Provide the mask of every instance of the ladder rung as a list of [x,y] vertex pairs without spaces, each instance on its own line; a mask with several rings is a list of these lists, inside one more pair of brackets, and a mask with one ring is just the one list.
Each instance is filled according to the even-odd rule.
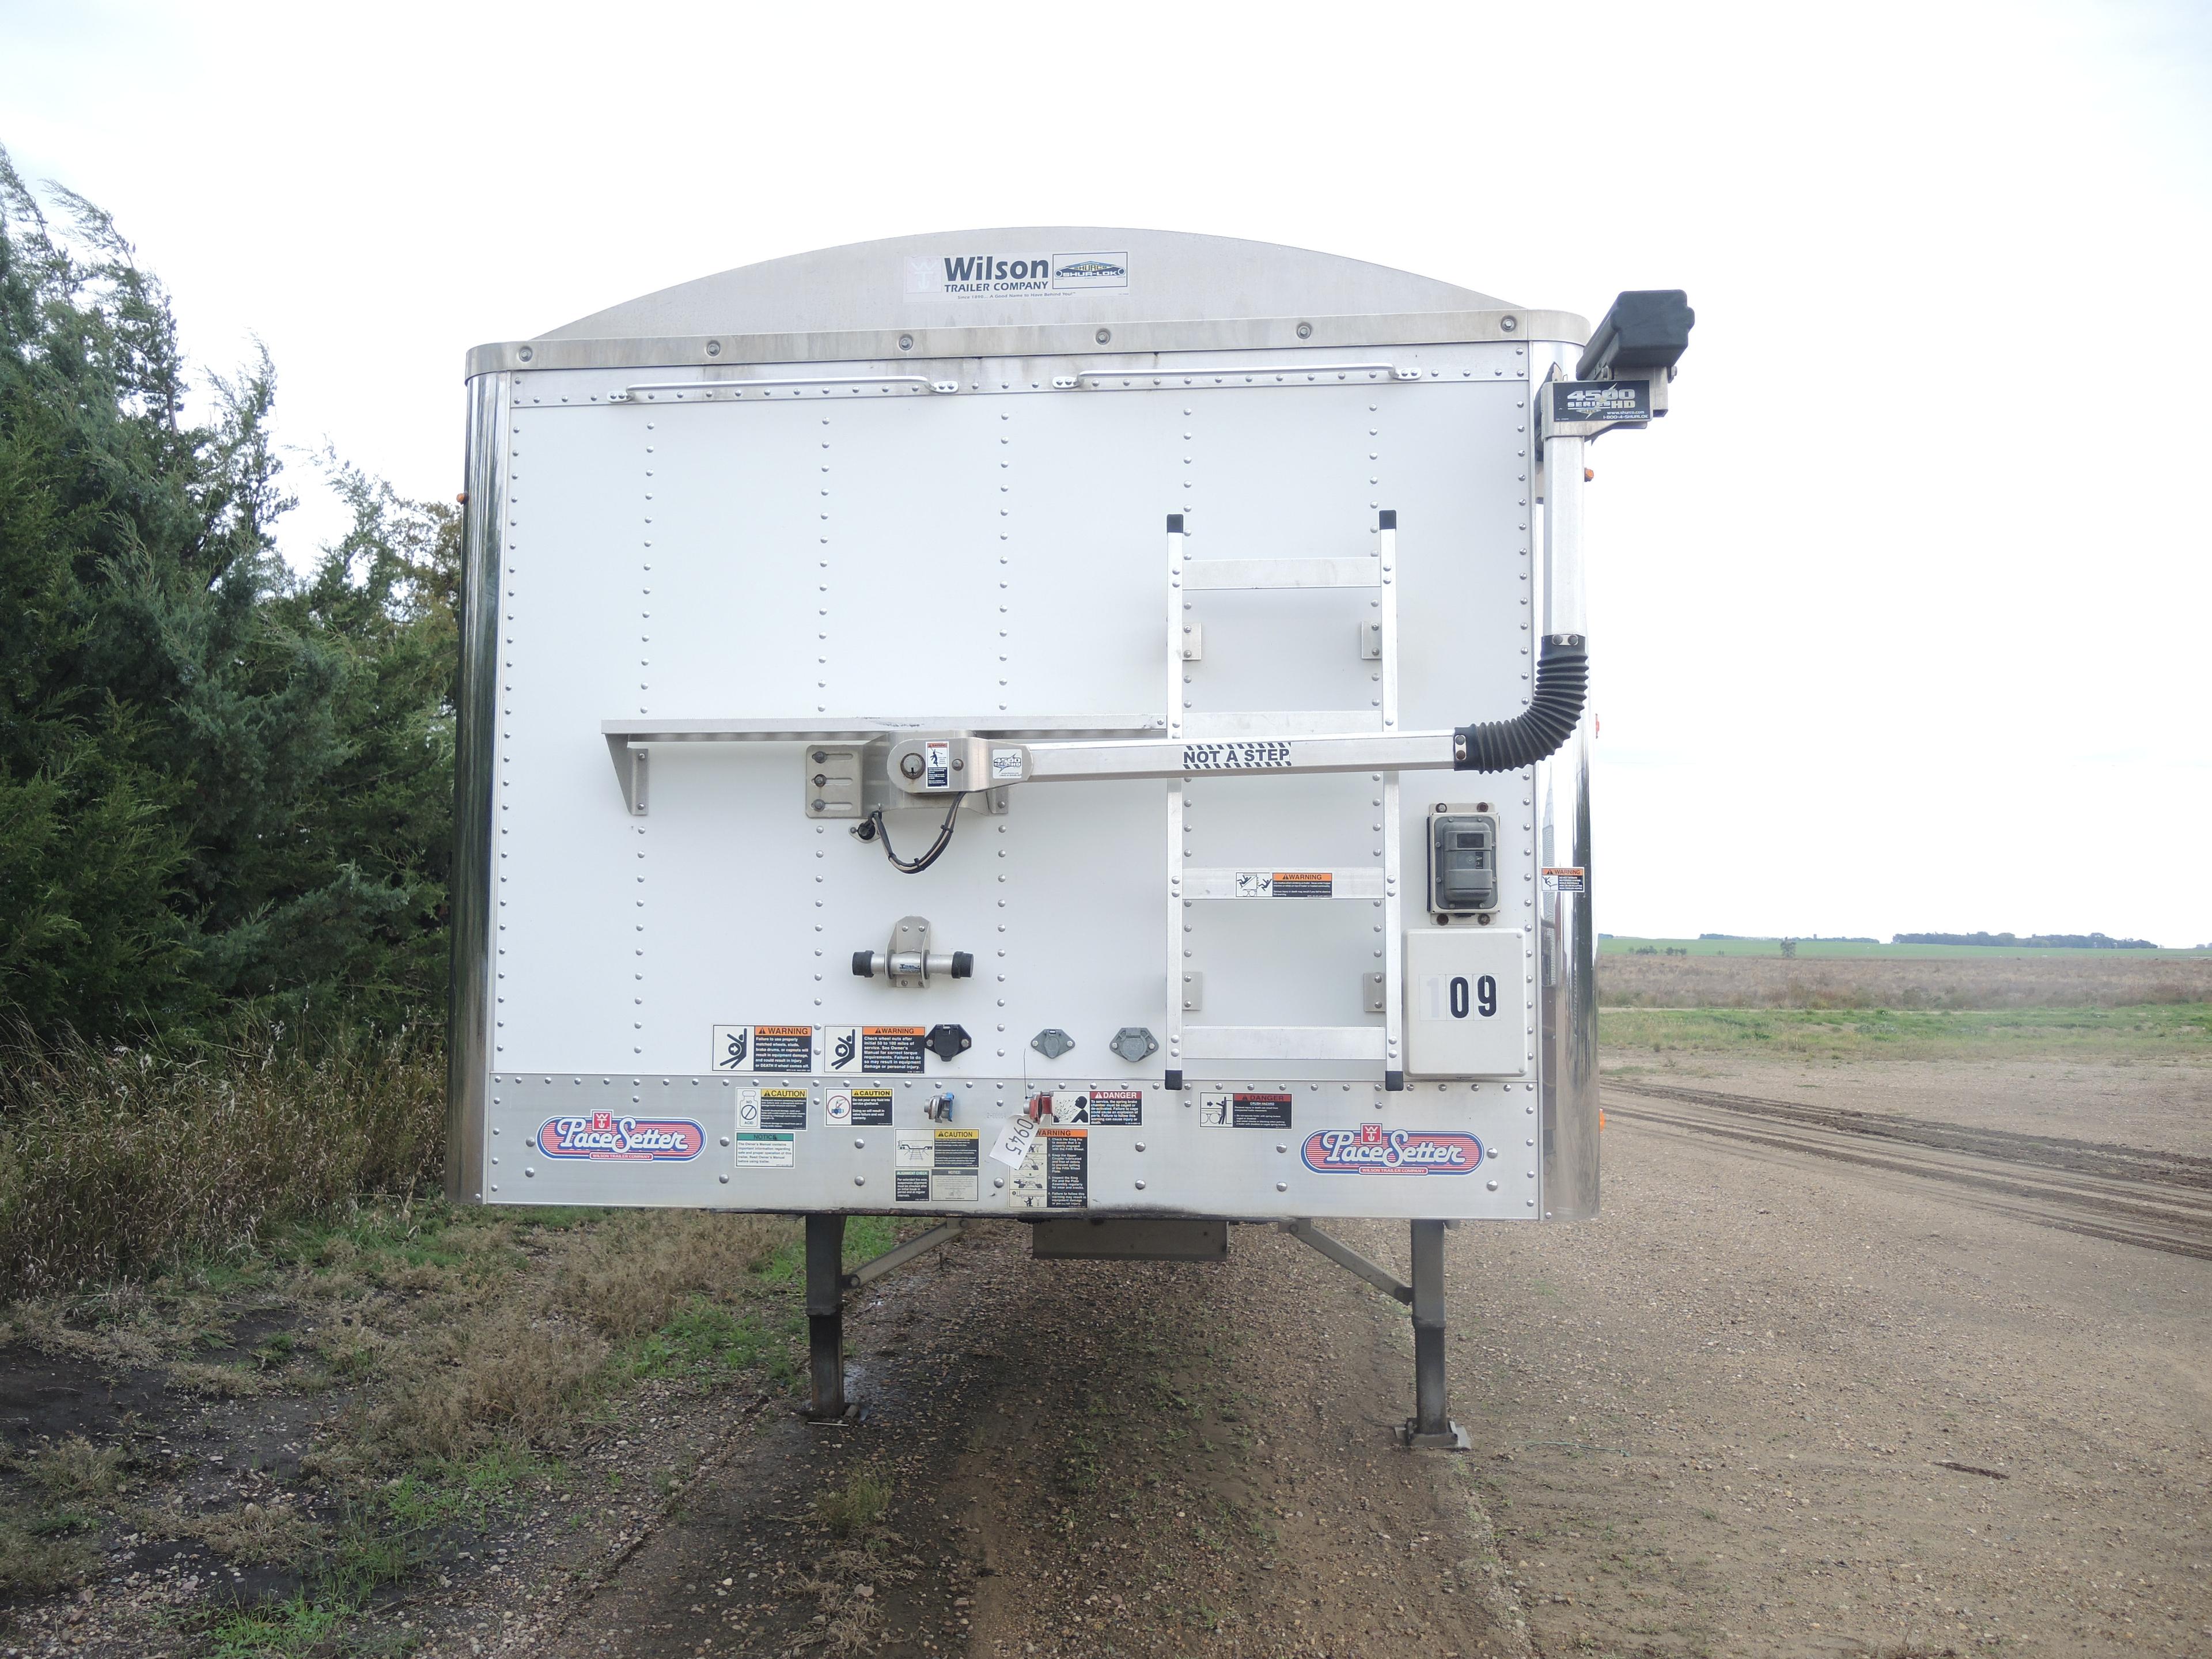
[[1221,711],[1194,713],[1185,715],[1182,735],[1187,741],[1206,742],[1379,733],[1382,729],[1380,710],[1266,711]]
[[1385,873],[1380,865],[1346,868],[1304,870],[1194,867],[1184,870],[1183,897],[1193,900],[1266,899],[1295,900],[1299,898],[1380,900],[1386,896]]
[[1377,556],[1346,558],[1291,558],[1195,560],[1185,563],[1182,578],[1184,591],[1334,588],[1381,586],[1383,563]]
[[1378,1024],[1370,1026],[1255,1027],[1237,1026],[1184,1026],[1182,1054],[1186,1060],[1382,1060],[1385,1048],[1385,1028]]

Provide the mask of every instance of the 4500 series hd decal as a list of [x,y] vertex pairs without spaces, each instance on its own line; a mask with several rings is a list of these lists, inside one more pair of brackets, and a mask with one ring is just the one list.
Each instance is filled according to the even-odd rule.
[[687,1161],[698,1157],[704,1146],[703,1127],[690,1120],[664,1120],[619,1115],[604,1111],[583,1115],[553,1117],[542,1124],[537,1136],[538,1151],[546,1158],[602,1161]]
[[1371,1173],[1407,1175],[1468,1175],[1479,1170],[1485,1154],[1478,1138],[1468,1133],[1385,1129],[1381,1124],[1367,1123],[1356,1129],[1321,1130],[1307,1136],[1301,1152],[1307,1168],[1322,1173]]

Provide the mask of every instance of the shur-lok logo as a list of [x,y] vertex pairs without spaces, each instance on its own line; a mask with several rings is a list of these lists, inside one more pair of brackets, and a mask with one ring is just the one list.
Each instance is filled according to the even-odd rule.
[[978,250],[954,254],[908,257],[906,261],[906,289],[908,294],[955,296],[1013,296],[1103,289],[1126,289],[1128,285],[1127,255],[1121,252],[1039,252]]
[[690,1120],[660,1120],[626,1116],[603,1111],[586,1115],[559,1116],[545,1121],[537,1135],[539,1152],[547,1158],[610,1161],[686,1161],[698,1157],[705,1143],[702,1126]]
[[1309,1169],[1323,1173],[1356,1173],[1467,1175],[1480,1169],[1485,1152],[1474,1135],[1459,1132],[1388,1130],[1377,1123],[1366,1123],[1357,1129],[1322,1130],[1309,1135],[1303,1145],[1303,1161]]

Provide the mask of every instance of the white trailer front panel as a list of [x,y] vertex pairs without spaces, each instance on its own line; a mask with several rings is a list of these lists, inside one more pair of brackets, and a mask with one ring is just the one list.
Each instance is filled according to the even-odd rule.
[[[947,1213],[1532,1218],[1544,1212],[1557,1115],[1542,1073],[1565,947],[1541,947],[1580,907],[1545,871],[1567,863],[1557,769],[1028,781],[971,795],[940,858],[911,875],[817,805],[829,760],[922,732],[1041,743],[1091,733],[1250,746],[1287,734],[1419,732],[1514,715],[1528,704],[1547,609],[1531,406],[1580,328],[1537,312],[1280,319],[1225,329],[1220,346],[1120,312],[1052,313],[1052,328],[958,328],[882,335],[751,336],[499,347],[473,384],[469,635],[480,746],[464,758],[464,797],[481,792],[482,864],[462,860],[457,975],[457,1192],[482,1200]],[[1432,811],[1492,822],[1496,901],[1479,916],[1429,908]],[[927,918],[930,952],[968,957],[973,974],[907,985],[854,971],[908,917]],[[902,858],[928,847],[945,814],[876,782],[885,834]]]

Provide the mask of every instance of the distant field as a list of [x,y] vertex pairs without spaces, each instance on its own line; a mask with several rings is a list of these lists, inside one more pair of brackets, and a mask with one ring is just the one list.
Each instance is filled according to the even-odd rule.
[[[2212,951],[2200,949],[2116,950],[1976,945],[1866,944],[1834,940],[1798,939],[1796,951],[1796,958],[1846,958],[1991,960],[1999,958],[2175,959],[2212,963]],[[1600,940],[1601,955],[1628,955],[1644,951],[1685,951],[1692,957],[1781,957],[1779,939],[1713,940],[1612,936]]]
[[1777,1055],[1828,1059],[2041,1058],[2109,1059],[2145,1063],[2212,1061],[2212,1007],[2200,1003],[2156,1006],[1945,1010],[1757,1008],[1602,1008],[1598,1024],[1609,1070],[1632,1069],[1638,1054],[1753,1050]]
[[2106,1008],[2212,1003],[2212,953],[2139,951],[1978,951],[1927,947],[1929,956],[1811,956],[1807,946],[1795,960],[1747,950],[1679,956],[1632,954],[1609,947],[1596,963],[1599,999],[1607,1006],[1657,1008],[1942,1009]]

